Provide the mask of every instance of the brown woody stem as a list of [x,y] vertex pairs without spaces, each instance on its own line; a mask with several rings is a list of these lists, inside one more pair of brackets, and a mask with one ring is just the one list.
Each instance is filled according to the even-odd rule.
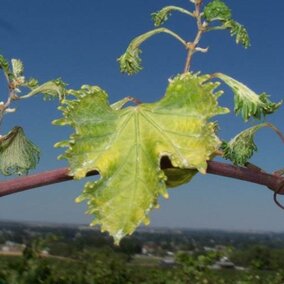
[[[198,31],[193,42],[188,42],[187,45],[187,54],[186,61],[184,69],[184,73],[188,72],[190,70],[191,62],[192,58],[194,54],[197,50],[197,45],[198,45],[205,30],[205,28],[202,23],[201,18],[201,12],[200,10],[203,0],[199,0],[195,2],[195,8],[194,15],[197,21],[197,25]],[[206,49],[200,49],[202,50],[206,53]]]
[[[266,173],[252,169],[240,167],[232,165],[214,161],[208,161],[207,173],[228,177],[242,180],[266,186],[275,192],[279,194],[284,194],[284,178],[280,176]],[[71,180],[74,178],[68,174],[68,168],[61,168],[59,169],[53,170],[32,175],[23,177],[16,178],[11,180],[5,181],[0,182],[0,197],[31,189],[62,182]],[[94,175],[98,175],[97,171],[88,172],[88,176]],[[168,166],[165,164],[164,168]]]

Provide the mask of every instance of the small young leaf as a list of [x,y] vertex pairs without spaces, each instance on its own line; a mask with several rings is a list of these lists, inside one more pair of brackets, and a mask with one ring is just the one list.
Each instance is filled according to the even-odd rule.
[[220,21],[222,25],[218,26],[208,27],[208,30],[215,30],[228,29],[230,32],[231,36],[235,37],[236,39],[236,43],[238,44],[242,44],[247,49],[250,45],[250,40],[247,31],[244,26],[237,22],[232,19],[231,11],[229,8],[223,1],[219,0],[214,0],[208,4],[207,5],[204,9],[204,17],[208,23],[213,21],[218,20]]
[[216,20],[226,21],[230,19],[231,19],[231,11],[229,8],[223,1],[219,0],[212,0],[214,1],[210,2],[205,6],[204,11],[204,18],[209,22]]
[[23,129],[20,127],[14,127],[7,135],[0,137],[0,172],[4,175],[10,175],[14,174],[23,175],[27,174],[29,170],[35,168],[39,160],[39,148],[32,143],[25,135]]
[[130,43],[125,53],[116,60],[119,62],[121,72],[130,75],[137,73],[142,70],[141,62],[141,58],[139,57],[142,51],[139,48],[142,43],[147,40],[151,37],[157,34],[161,33],[165,33],[170,35],[179,41],[185,46],[187,47],[187,45],[185,41],[171,30],[164,28],[159,28],[152,30],[134,38]]
[[261,100],[266,107],[265,110],[265,115],[271,114],[275,112],[282,104],[283,101],[281,101],[278,103],[272,103],[269,99],[269,95],[265,93],[261,93],[259,96],[260,102]]
[[158,11],[151,14],[153,22],[156,27],[163,25],[168,19],[168,18],[170,15],[171,10],[166,7]]
[[[75,130],[69,141],[69,147],[62,157],[68,159],[71,173],[77,179],[83,178],[89,171],[96,170],[100,173],[101,178],[97,181],[87,182],[84,191],[77,201],[88,200],[88,213],[96,216],[92,224],[102,224],[102,230],[108,230],[117,244],[126,234],[131,234],[141,222],[149,223],[148,215],[151,209],[156,206],[159,195],[168,196],[166,186],[175,186],[190,180],[196,172],[206,173],[207,163],[213,153],[219,148],[220,142],[215,133],[215,123],[209,121],[213,116],[229,112],[224,108],[218,106],[217,98],[221,92],[213,92],[220,84],[208,82],[209,75],[200,76],[187,73],[171,79],[164,97],[158,102],[116,109],[109,105],[107,94],[98,87],[78,90],[75,101],[65,100],[66,106],[60,108],[65,117],[54,122],[60,125],[71,125]],[[174,167],[179,168],[173,171],[160,169],[160,161],[163,156],[168,157]],[[64,143],[57,146],[67,146],[65,141]]]
[[254,142],[254,136],[257,131],[262,128],[269,126],[265,123],[264,123],[249,128],[243,131],[236,136],[228,142],[224,142],[222,143],[221,148],[224,152],[224,158],[230,160],[236,165],[244,166],[252,156],[257,149],[257,147],[255,143]]
[[3,55],[0,55],[0,68],[4,70],[5,73],[10,73],[9,63],[8,62],[4,57]]
[[9,63],[8,62],[4,57],[3,55],[0,55],[0,69],[2,69],[6,75],[8,79],[12,81],[14,78],[14,74],[11,72]]
[[194,17],[193,13],[192,13],[185,9],[180,7],[174,6],[167,6],[156,12],[151,14],[152,18],[153,22],[154,20],[154,25],[157,27],[162,25],[163,24],[167,21],[169,16],[170,16],[172,11],[177,11],[190,16],[193,17]]
[[230,30],[230,33],[233,38],[233,35],[236,39],[236,43],[239,44],[239,43],[243,45],[246,49],[247,48],[250,46],[250,41],[249,36],[245,27],[239,23],[231,19],[232,20],[225,21],[223,25],[225,28]]
[[11,61],[12,65],[12,69],[13,73],[16,78],[23,76],[24,71],[24,67],[22,61],[18,59],[12,59]]
[[31,89],[35,89],[34,88],[39,86],[39,83],[37,79],[33,78],[29,78],[25,83],[26,86]]
[[65,98],[66,94],[66,88],[65,90],[66,84],[60,79],[58,79],[50,81],[38,86],[38,82],[34,79],[28,83],[31,86],[36,86],[26,95],[19,98],[25,99],[34,96],[38,94],[42,94],[44,95],[46,99],[57,98],[61,101]]
[[126,73],[129,75],[135,74],[142,70],[140,54],[143,52],[137,47],[132,44],[130,44],[127,49],[125,53],[120,57],[118,59],[120,66],[120,70],[122,73]]
[[276,103],[271,102],[268,98],[268,95],[264,93],[257,95],[256,93],[240,82],[224,74],[220,73],[216,73],[212,76],[222,80],[231,88],[234,93],[234,97],[235,107],[234,109],[236,114],[241,114],[244,120],[247,121],[251,116],[257,119],[261,119],[263,115],[264,116],[270,114],[274,112],[281,106],[282,102]]
[[20,93],[22,91],[18,88],[25,84],[25,78],[23,74],[24,72],[24,67],[22,61],[21,61],[17,59],[13,59],[11,60],[12,66],[13,77],[12,84],[16,93]]

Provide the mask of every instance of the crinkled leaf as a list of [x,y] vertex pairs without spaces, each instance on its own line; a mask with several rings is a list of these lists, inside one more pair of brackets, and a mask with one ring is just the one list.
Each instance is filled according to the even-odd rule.
[[147,40],[153,36],[160,33],[164,33],[168,34],[172,36],[186,46],[186,42],[180,37],[172,31],[168,29],[164,28],[158,28],[156,29],[155,29],[140,35],[133,39],[130,43],[125,53],[116,60],[119,62],[120,67],[120,71],[123,73],[127,73],[128,75],[132,75],[137,73],[142,70],[141,60],[140,55],[142,52],[140,48],[140,45]]
[[277,102],[279,103],[274,103],[269,100],[269,95],[265,93],[261,93],[259,96],[260,101],[266,106],[265,109],[265,115],[271,114],[273,113],[281,106],[283,101]]
[[230,32],[231,36],[236,38],[236,43],[238,44],[242,44],[247,49],[250,45],[250,41],[248,33],[245,27],[239,23],[232,19],[231,11],[229,8],[223,1],[219,0],[213,0],[213,1],[207,4],[204,9],[204,17],[209,23],[213,21],[218,20],[220,21],[222,25],[220,26],[208,28],[208,30],[228,29]]
[[1,68],[9,79],[10,80],[14,79],[14,76],[10,69],[9,63],[2,54],[1,56],[0,54],[0,70]]
[[118,58],[118,61],[120,65],[120,70],[122,73],[126,73],[129,75],[131,75],[137,73],[142,70],[140,54],[143,52],[137,47],[132,44],[130,44],[126,51],[123,55]]
[[140,55],[142,52],[140,48],[140,45],[145,41],[157,33],[158,32],[156,31],[161,29],[158,29],[150,31],[138,36],[131,41],[127,49],[124,54],[117,59],[119,63],[120,67],[120,71],[123,73],[127,73],[128,75],[132,75],[137,73],[142,70],[141,60]]
[[32,143],[25,135],[23,129],[20,127],[14,127],[7,135],[0,137],[0,170],[3,175],[10,175],[15,174],[22,175],[27,174],[29,170],[35,168],[39,160],[39,148]]
[[177,11],[190,16],[193,16],[193,14],[187,10],[183,8],[175,6],[167,6],[156,12],[151,14],[153,22],[156,27],[163,25],[168,19],[168,18],[171,14],[172,11]]
[[21,92],[19,88],[18,87],[22,86],[25,82],[25,78],[23,74],[24,72],[24,67],[22,61],[18,59],[12,59],[11,61],[13,76],[13,82],[12,80],[15,89],[14,89],[16,93],[20,93]]
[[72,101],[65,100],[66,106],[61,108],[65,117],[54,122],[59,125],[71,125],[76,131],[68,140],[56,146],[70,146],[62,157],[68,159],[71,173],[77,179],[83,178],[90,170],[97,170],[101,177],[98,181],[88,182],[82,194],[77,201],[88,200],[88,213],[96,215],[93,224],[102,224],[102,230],[108,230],[117,244],[123,236],[132,233],[141,222],[148,223],[148,212],[156,206],[159,195],[167,196],[166,187],[167,174],[170,182],[169,186],[174,186],[190,179],[181,173],[163,172],[160,166],[161,157],[167,156],[173,166],[183,169],[190,169],[190,178],[198,171],[205,174],[207,166],[206,162],[214,151],[219,147],[220,142],[215,133],[215,124],[207,120],[216,115],[226,113],[227,109],[219,107],[217,101],[220,92],[214,93],[214,89],[220,84],[208,82],[209,76],[199,76],[188,73],[176,77],[170,82],[165,95],[159,102],[148,104],[141,104],[116,110],[109,105],[107,94],[97,87],[90,87],[82,89],[76,93],[77,99]]
[[244,120],[247,121],[251,116],[257,119],[261,119],[261,117],[274,112],[281,106],[282,102],[276,103],[271,102],[268,98],[268,95],[264,93],[257,95],[256,93],[240,82],[224,74],[220,73],[217,73],[213,76],[222,80],[231,88],[234,93],[235,109],[235,114],[241,114]]
[[248,48],[250,45],[250,39],[247,31],[245,27],[239,23],[231,19],[225,22],[224,22],[223,26],[229,30],[231,35],[231,36],[236,38],[236,42],[237,44],[241,44],[246,48]]
[[223,142],[221,146],[222,151],[223,150],[224,154],[224,158],[232,161],[235,165],[239,165],[244,166],[253,155],[256,150],[257,152],[257,147],[254,141],[254,136],[257,131],[262,128],[269,126],[265,123],[264,123],[249,128],[243,131],[236,136],[228,142]]
[[65,98],[66,92],[66,88],[65,90],[66,85],[61,79],[57,79],[55,80],[49,81],[43,84],[38,86],[38,82],[35,80],[30,81],[29,85],[31,86],[34,85],[35,87],[26,95],[23,97],[31,97],[38,94],[42,94],[44,95],[46,99],[59,98],[57,99],[62,100]]
[[170,15],[171,10],[166,7],[158,11],[151,14],[152,18],[153,21],[155,26],[157,27],[164,24],[168,19],[168,18]]
[[39,86],[39,83],[37,79],[33,78],[29,78],[25,83],[26,86],[32,89],[33,89]]
[[12,66],[12,70],[13,72],[15,77],[19,77],[23,76],[24,71],[24,67],[22,61],[18,59],[13,59],[11,60]]
[[0,68],[4,70],[4,72],[8,73],[10,72],[9,65],[8,61],[5,59],[3,55],[0,55]]
[[0,56],[0,69],[2,69],[6,75],[10,82],[16,92],[20,92],[20,90],[16,87],[23,85],[25,81],[25,77],[23,75],[24,69],[23,64],[20,60],[16,59],[13,59],[11,60],[12,70],[11,70],[9,62],[1,55]]
[[231,11],[229,7],[222,1],[218,0],[213,0],[206,5],[204,9],[204,18],[209,22],[216,20],[226,21],[230,19],[231,19]]

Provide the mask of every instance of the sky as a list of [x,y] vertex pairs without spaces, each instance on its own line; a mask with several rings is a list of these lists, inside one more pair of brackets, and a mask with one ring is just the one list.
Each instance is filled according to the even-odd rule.
[[[99,85],[108,92],[111,103],[127,96],[132,96],[144,102],[153,102],[162,97],[170,77],[182,72],[186,56],[186,52],[180,44],[167,35],[159,35],[145,43],[142,47],[143,71],[133,77],[121,74],[116,60],[124,51],[132,38],[153,28],[150,14],[167,5],[175,5],[193,9],[188,0],[119,0],[94,1],[90,0],[51,0],[47,1],[39,0],[2,0],[0,14],[0,53],[9,58],[20,58],[24,63],[26,76],[36,78],[43,82],[60,77],[72,88],[78,88],[84,84]],[[284,212],[274,204],[272,192],[262,186],[218,176],[197,174],[191,183],[175,189],[169,189],[170,199],[159,199],[160,209],[155,209],[151,214],[151,226],[178,228],[201,228],[252,231],[284,231]],[[283,50],[284,2],[279,0],[272,3],[256,0],[244,1],[225,1],[232,9],[234,18],[247,27],[251,38],[252,46],[246,50],[236,44],[227,31],[217,31],[206,34],[200,43],[201,47],[209,47],[208,54],[195,54],[192,64],[192,71],[201,71],[205,73],[222,72],[240,80],[258,93],[267,92],[275,103],[284,98],[284,59]],[[86,207],[85,203],[77,204],[73,201],[80,193],[85,181],[72,181],[36,189],[0,198],[0,220],[87,224],[92,218],[84,214]],[[27,136],[41,148],[41,158],[37,169],[30,173],[35,173],[67,166],[67,161],[58,161],[57,156],[64,150],[52,148],[56,142],[66,139],[72,133],[71,129],[51,125],[51,121],[62,116],[57,109],[58,101],[46,102],[40,96],[15,103],[18,112],[5,117],[0,133],[5,134],[14,126],[19,125],[23,127]],[[265,170],[270,172],[284,167],[284,156],[283,145],[277,136],[269,129],[263,129],[256,136],[258,151],[251,161]],[[228,140],[243,129],[251,126],[251,122],[244,124],[240,117],[235,117],[232,111],[229,115],[216,117],[220,124],[220,138]],[[195,37],[195,21],[183,15],[173,14],[166,26],[177,32],[189,41]],[[266,119],[284,131],[284,111],[283,106],[278,113]],[[225,87],[225,93],[220,100],[220,105],[232,108],[233,94]],[[5,101],[7,94],[6,85],[2,75],[0,82],[0,99]]]

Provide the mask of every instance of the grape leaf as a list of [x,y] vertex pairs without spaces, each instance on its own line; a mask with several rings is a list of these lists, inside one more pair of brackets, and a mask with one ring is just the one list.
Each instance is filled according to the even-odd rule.
[[171,168],[162,169],[166,176],[166,186],[171,188],[176,187],[189,182],[194,176],[198,171],[194,169],[189,169]]
[[132,44],[130,44],[125,53],[118,58],[118,61],[120,65],[120,70],[122,73],[126,73],[129,75],[135,74],[142,70],[142,66],[141,64],[142,60],[140,57],[141,52],[142,54],[142,50],[138,47],[137,47]]
[[231,88],[234,93],[234,99],[235,105],[234,109],[236,114],[241,114],[244,120],[247,121],[251,116],[257,119],[261,119],[263,115],[264,116],[270,114],[274,112],[282,105],[282,100],[278,103],[274,103],[269,100],[267,94],[263,93],[258,95],[244,84],[234,79],[227,75],[220,73],[216,73],[212,76],[222,80]]
[[0,55],[0,68],[4,70],[4,72],[8,74],[8,73],[12,73],[11,72],[8,61],[7,61],[3,55]]
[[4,136],[0,137],[0,170],[3,175],[10,175],[15,174],[22,175],[27,174],[29,170],[35,168],[39,160],[39,148],[32,143],[25,135],[23,129],[20,127],[14,127],[8,134]]
[[22,61],[18,59],[13,59],[11,60],[13,73],[16,78],[19,77],[23,76],[24,71],[24,67]]
[[32,78],[29,82],[28,80],[27,86],[31,87],[32,89],[29,93],[25,95],[20,97],[21,98],[28,98],[39,94],[43,94],[45,99],[47,99],[58,98],[60,101],[64,99],[66,95],[66,88],[65,90],[66,84],[60,79],[52,80],[47,82],[40,85],[39,86],[37,80],[33,79]]
[[24,67],[24,66],[21,60],[17,59],[12,59],[11,62],[12,68],[12,72],[13,76],[10,76],[10,80],[13,79],[12,82],[12,84],[15,89],[16,93],[20,93],[21,92],[19,88],[17,88],[25,84]]
[[283,141],[283,135],[273,124],[269,123],[263,123],[256,125],[244,130],[238,134],[228,142],[222,141],[221,148],[224,152],[223,156],[224,158],[232,161],[235,165],[245,166],[248,161],[253,155],[257,151],[257,147],[254,141],[254,136],[258,130],[263,129],[261,128],[267,127],[271,128]]
[[180,12],[189,16],[194,17],[193,13],[183,8],[175,6],[166,6],[160,10],[151,14],[153,22],[156,27],[163,25],[168,19],[168,18],[171,14],[171,12],[176,11]]
[[248,48],[250,45],[250,39],[247,31],[245,27],[239,23],[231,19],[232,20],[225,21],[223,24],[224,27],[230,31],[230,34],[231,36],[236,38],[236,42],[237,44],[241,44],[246,48]]
[[158,28],[153,30],[152,30],[142,34],[136,37],[131,41],[126,50],[124,54],[120,56],[117,60],[119,62],[120,70],[123,73],[127,73],[128,75],[132,75],[137,73],[142,70],[142,60],[140,57],[142,51],[140,48],[141,44],[143,43],[153,36],[161,33],[165,33],[170,35],[180,42],[187,48],[187,44],[185,40],[184,40],[178,35],[174,32],[168,29],[164,28]]
[[33,89],[39,86],[39,83],[37,79],[33,78],[29,78],[27,81],[26,79],[25,86],[31,89]]
[[214,1],[210,2],[205,6],[204,11],[204,15],[205,19],[209,22],[216,20],[220,20],[225,21],[231,19],[231,11],[229,7],[222,1],[218,0],[212,0]]
[[224,141],[221,146],[221,148],[224,152],[224,158],[232,161],[235,165],[239,165],[244,166],[252,156],[255,151],[257,151],[257,147],[255,143],[254,142],[254,136],[257,130],[267,125],[261,124],[249,128],[243,131],[237,135],[228,142]]
[[[69,160],[70,172],[75,178],[80,179],[86,176],[88,171],[97,170],[100,174],[100,180],[87,182],[83,192],[77,201],[88,200],[88,213],[96,216],[92,224],[101,224],[103,231],[107,230],[114,238],[117,244],[126,234],[131,234],[141,222],[149,223],[148,214],[150,210],[156,206],[159,195],[168,196],[166,189],[167,173],[170,182],[169,186],[173,186],[191,178],[197,172],[206,173],[207,162],[221,143],[215,133],[215,123],[208,121],[211,117],[228,112],[227,108],[218,107],[217,97],[222,93],[213,91],[219,86],[218,82],[208,82],[209,75],[198,76],[197,74],[186,73],[175,77],[170,82],[165,95],[161,100],[150,104],[141,104],[120,109],[115,109],[110,106],[106,92],[98,87],[85,86],[75,93],[76,99],[63,101],[67,104],[61,107],[64,117],[55,121],[56,125],[71,125],[75,130],[69,141],[59,142],[56,146],[70,147],[61,157]],[[190,170],[189,177],[185,178],[181,171],[170,173],[161,169],[160,161],[163,156],[168,157],[174,167]]]
[[164,8],[158,11],[151,14],[153,22],[156,27],[163,25],[168,19],[168,18],[171,14],[171,9],[170,9],[167,7]]
[[223,1],[219,0],[212,0],[214,1],[210,2],[205,6],[203,15],[207,22],[212,22],[217,20],[221,22],[222,26],[215,26],[207,28],[208,31],[213,30],[226,29],[230,31],[230,35],[236,39],[236,44],[242,44],[247,49],[250,45],[250,39],[247,31],[245,27],[236,21],[232,19],[231,11],[230,9]]

